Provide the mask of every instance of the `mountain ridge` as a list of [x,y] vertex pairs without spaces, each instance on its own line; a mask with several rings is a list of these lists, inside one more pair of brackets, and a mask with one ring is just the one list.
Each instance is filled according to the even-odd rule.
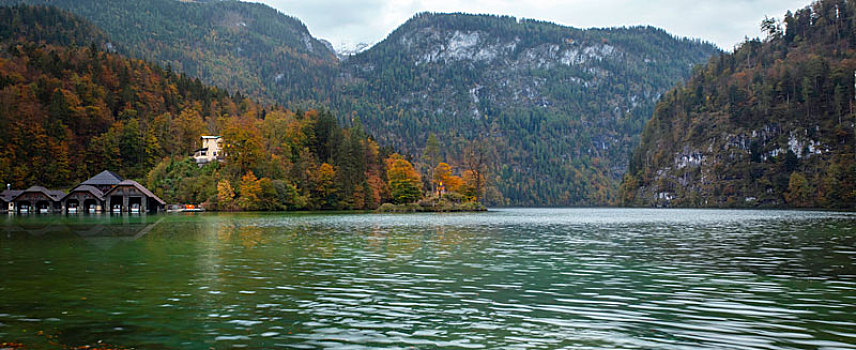
[[[173,0],[155,0],[143,2],[132,0],[87,1],[67,0],[0,0],[0,5],[22,4],[55,6],[83,17],[108,32],[113,42],[120,44],[122,54],[152,62],[198,77],[207,83],[236,92],[241,92],[267,102],[279,101],[283,95],[296,96],[302,99],[317,95],[313,90],[314,76],[306,76],[303,71],[328,72],[339,62],[326,44],[311,36],[306,25],[294,17],[286,15],[264,4],[228,0],[184,2]],[[298,82],[305,90],[293,89],[278,83],[285,79]]]

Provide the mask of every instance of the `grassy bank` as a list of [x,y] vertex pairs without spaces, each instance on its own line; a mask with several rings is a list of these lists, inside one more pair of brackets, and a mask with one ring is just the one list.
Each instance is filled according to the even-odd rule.
[[415,203],[401,204],[396,204],[386,203],[380,206],[376,211],[383,213],[404,213],[427,212],[482,212],[487,211],[486,207],[480,203],[476,202],[458,202],[437,198],[428,198]]

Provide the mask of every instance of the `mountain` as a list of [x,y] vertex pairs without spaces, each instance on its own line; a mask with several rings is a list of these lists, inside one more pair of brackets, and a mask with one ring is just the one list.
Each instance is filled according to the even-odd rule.
[[787,12],[783,24],[769,20],[762,25],[770,34],[765,40],[749,40],[731,54],[722,54],[714,58],[705,66],[695,70],[688,82],[668,92],[658,104],[652,120],[646,125],[641,144],[634,154],[622,187],[623,201],[631,205],[690,207],[791,207],[856,208],[856,115],[854,111],[854,72],[856,68],[856,0],[822,0],[793,13]]
[[26,4],[55,6],[81,16],[106,32],[120,54],[152,62],[201,79],[206,83],[268,101],[315,100],[324,93],[314,90],[325,86],[317,82],[326,79],[336,68],[337,58],[329,44],[312,37],[305,25],[295,18],[284,15],[265,5],[233,1],[121,0],[0,0],[0,5]]
[[[111,45],[120,53],[160,64],[234,93],[296,109],[328,107],[347,125],[359,120],[378,141],[413,156],[426,176],[439,159],[462,164],[462,155],[470,140],[480,140],[494,156],[488,181],[495,190],[492,205],[603,205],[617,202],[621,177],[626,171],[629,157],[658,98],[676,83],[688,77],[694,65],[705,62],[719,50],[701,41],[676,38],[659,29],[643,27],[582,30],[534,20],[484,15],[420,13],[371,48],[339,61],[326,42],[313,38],[303,24],[264,5],[234,1],[115,0],[0,0],[0,5],[19,3],[54,5],[84,17],[108,33]],[[439,157],[423,157],[426,141],[433,133],[442,147]]]
[[[62,188],[79,182],[106,169],[114,170],[124,177],[143,181],[159,196],[171,202],[196,203],[206,202],[219,209],[271,210],[284,209],[374,209],[394,193],[386,189],[384,161],[387,154],[357,126],[349,128],[340,128],[331,112],[294,113],[277,106],[262,105],[240,95],[204,85],[200,80],[142,60],[132,59],[101,49],[106,43],[102,32],[83,19],[51,7],[0,7],[0,179],[19,189],[36,184],[54,188]],[[200,168],[189,156],[199,147],[199,136],[208,134],[223,135],[229,162],[215,162]]]
[[36,43],[47,43],[66,46],[86,46],[92,44],[106,47],[109,41],[107,35],[99,28],[87,21],[77,16],[53,7],[0,7],[0,40],[8,42],[25,41]]
[[353,111],[381,142],[415,154],[421,154],[428,136],[433,133],[447,149],[444,157],[455,158],[468,140],[484,139],[495,148],[497,157],[492,181],[504,197],[497,204],[512,205],[606,205],[617,197],[617,185],[626,169],[628,156],[660,95],[690,73],[692,65],[705,61],[718,50],[711,45],[689,39],[678,39],[659,29],[643,27],[582,30],[539,21],[484,15],[423,13],[414,17],[375,46],[343,62],[333,102],[341,111]]

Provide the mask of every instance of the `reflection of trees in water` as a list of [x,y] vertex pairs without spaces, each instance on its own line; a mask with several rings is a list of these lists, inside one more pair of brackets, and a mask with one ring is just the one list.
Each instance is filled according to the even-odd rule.
[[230,224],[221,224],[216,226],[215,230],[218,241],[222,243],[230,243],[237,239],[244,248],[253,248],[271,243],[270,236],[265,234],[265,229],[261,227],[252,225],[245,226]]
[[144,217],[83,217],[75,218],[69,217],[43,218],[36,220],[22,220],[13,222],[13,224],[0,226],[0,232],[5,233],[6,238],[21,239],[31,238],[50,239],[58,239],[79,238],[103,249],[108,249],[121,242],[135,241],[147,235],[166,219],[162,216]]
[[321,227],[304,227],[297,230],[298,234],[300,235],[299,239],[305,242],[306,251],[305,251],[304,255],[325,258],[333,258],[337,250],[337,235]]
[[449,229],[441,226],[436,229],[436,236],[437,244],[446,251],[449,251],[466,242],[473,240],[475,235],[472,230]]
[[266,244],[270,241],[265,237],[263,229],[257,226],[247,226],[245,227],[241,227],[238,231],[238,236],[242,245],[246,248],[253,248],[262,245]]
[[465,243],[469,243],[478,237],[478,233],[470,229],[462,229],[439,226],[426,229],[415,230],[411,227],[401,228],[386,228],[379,226],[373,226],[366,232],[366,248],[379,254],[383,254],[390,259],[408,258],[421,252],[425,254],[435,254],[439,252],[450,253]]

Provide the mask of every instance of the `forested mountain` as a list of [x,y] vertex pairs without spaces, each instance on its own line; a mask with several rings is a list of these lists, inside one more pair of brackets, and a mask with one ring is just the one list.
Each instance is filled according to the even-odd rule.
[[[274,101],[289,108],[328,107],[338,115],[341,121],[350,125],[357,116],[380,142],[414,156],[426,176],[440,159],[460,164],[459,156],[470,140],[481,140],[494,155],[488,183],[497,190],[492,204],[517,205],[585,205],[614,203],[618,198],[618,184],[627,167],[627,158],[661,94],[690,74],[692,65],[704,62],[718,51],[714,46],[697,41],[675,38],[660,29],[645,27],[581,30],[538,21],[492,16],[453,14],[418,14],[378,45],[340,62],[324,43],[311,37],[303,24],[264,5],[234,1],[118,0],[0,0],[0,4],[25,3],[55,5],[87,18],[107,32],[112,46],[120,53],[155,62],[224,89],[266,101]],[[442,149],[438,157],[423,157],[428,136],[434,133]]]
[[326,96],[327,83],[338,63],[331,46],[311,36],[304,24],[292,17],[286,16],[265,5],[233,1],[123,0],[0,0],[0,5],[25,4],[57,6],[87,19],[106,32],[119,53],[168,67],[234,93],[241,92],[254,98],[269,101],[291,102],[307,100],[317,101],[319,96]]
[[765,40],[748,40],[732,54],[722,54],[696,70],[688,82],[667,93],[659,103],[653,118],[645,128],[641,145],[634,153],[629,172],[622,187],[626,204],[691,207],[772,206],[843,208],[856,209],[856,115],[854,111],[854,72],[856,68],[856,0],[821,0],[795,13],[787,12],[783,23],[768,19],[762,26],[770,34]]
[[693,65],[705,61],[717,51],[713,46],[696,41],[676,39],[662,30],[646,27],[581,30],[543,22],[498,16],[428,13],[417,15],[374,47],[345,61],[338,84],[341,92],[334,100],[338,109],[359,115],[368,128],[381,142],[419,155],[430,132],[455,155],[468,140],[483,139],[496,148],[495,167],[490,180],[505,197],[500,203],[508,205],[605,205],[617,198],[618,184],[626,169],[628,156],[661,93],[689,74]]
[[[36,184],[56,188],[65,188],[106,169],[145,183],[157,194],[170,202],[209,203],[209,208],[258,210],[291,209],[353,209],[374,208],[394,194],[387,189],[385,162],[386,154],[362,130],[360,124],[346,129],[339,127],[334,116],[327,112],[291,112],[279,107],[266,107],[241,96],[203,85],[200,81],[144,61],[131,59],[99,49],[100,32],[83,20],[47,7],[0,7],[0,179],[19,189]],[[200,169],[189,156],[199,145],[199,137],[206,134],[222,134],[228,141],[225,148],[229,160],[222,164],[214,162]]]
[[107,47],[108,37],[102,30],[83,19],[68,12],[52,7],[0,7],[0,40],[5,42],[28,41],[34,43],[47,43],[66,46],[85,46],[94,44],[98,47]]

